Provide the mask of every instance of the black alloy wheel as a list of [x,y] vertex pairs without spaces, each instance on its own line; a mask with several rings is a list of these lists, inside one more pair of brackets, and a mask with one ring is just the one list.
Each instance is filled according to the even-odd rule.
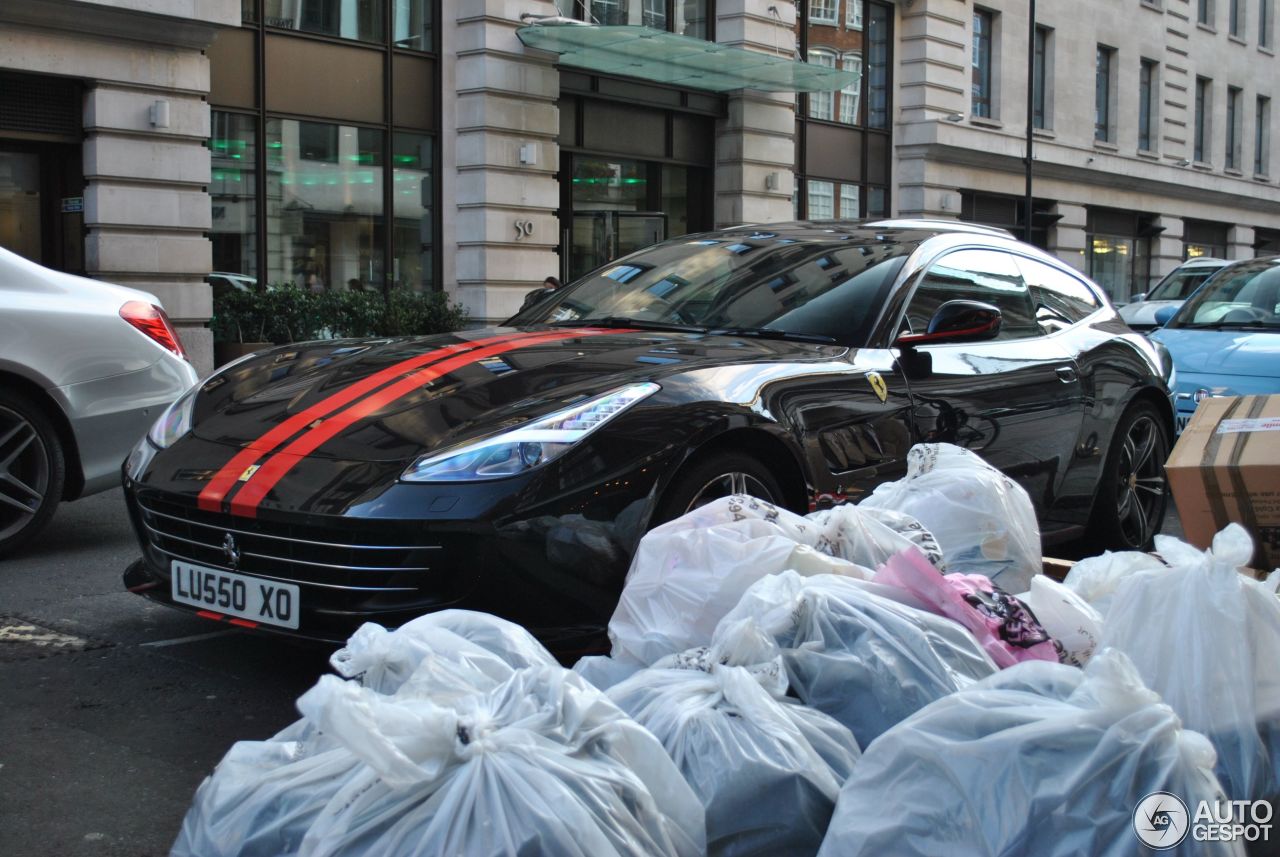
[[1169,430],[1157,411],[1150,403],[1139,402],[1125,412],[1114,436],[1095,501],[1093,528],[1102,541],[1101,547],[1116,550],[1143,551],[1152,549],[1154,536],[1158,533],[1168,506],[1169,490],[1164,467],[1170,448]]
[[753,458],[739,453],[714,453],[681,472],[665,493],[655,523],[664,523],[720,498],[738,494],[751,496],[781,507],[785,506],[782,490],[775,476],[763,465]]
[[61,497],[65,476],[64,456],[53,426],[42,410],[24,397],[0,391],[0,556],[10,553],[32,538],[49,522]]

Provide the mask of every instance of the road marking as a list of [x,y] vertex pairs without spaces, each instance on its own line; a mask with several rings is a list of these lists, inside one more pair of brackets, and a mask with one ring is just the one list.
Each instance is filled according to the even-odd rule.
[[215,631],[183,637],[164,640],[141,643],[140,645],[144,647],[164,647],[200,641],[234,634],[239,632],[229,629]]
[[0,625],[0,642],[25,643],[39,647],[64,648],[82,650],[89,644],[86,640],[71,635],[63,634],[32,624],[18,624]]

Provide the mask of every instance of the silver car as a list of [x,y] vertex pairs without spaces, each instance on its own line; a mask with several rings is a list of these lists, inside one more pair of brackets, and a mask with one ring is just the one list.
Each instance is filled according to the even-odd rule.
[[0,247],[0,556],[10,553],[36,535],[50,520],[58,503],[119,485],[122,462],[159,413],[199,379],[157,298],[141,291],[52,271]]
[[1131,328],[1140,332],[1146,332],[1161,326],[1161,321],[1156,318],[1162,309],[1171,308],[1170,316],[1206,280],[1230,262],[1210,257],[1197,257],[1184,262],[1167,275],[1148,293],[1135,295],[1133,302],[1119,307],[1119,315]]

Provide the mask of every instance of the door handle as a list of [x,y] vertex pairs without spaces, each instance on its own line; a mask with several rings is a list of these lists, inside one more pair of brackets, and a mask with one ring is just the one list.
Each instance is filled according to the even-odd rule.
[[1061,366],[1056,369],[1056,374],[1061,382],[1066,383],[1072,383],[1077,380],[1078,374],[1074,367],[1066,366]]

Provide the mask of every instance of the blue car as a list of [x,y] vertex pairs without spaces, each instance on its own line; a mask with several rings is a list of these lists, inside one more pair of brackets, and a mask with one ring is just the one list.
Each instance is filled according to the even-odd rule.
[[1225,267],[1202,285],[1164,326],[1148,335],[1165,346],[1173,356],[1176,373],[1176,426],[1179,433],[1186,426],[1200,401],[1209,397],[1280,393],[1280,255],[1237,262]]

